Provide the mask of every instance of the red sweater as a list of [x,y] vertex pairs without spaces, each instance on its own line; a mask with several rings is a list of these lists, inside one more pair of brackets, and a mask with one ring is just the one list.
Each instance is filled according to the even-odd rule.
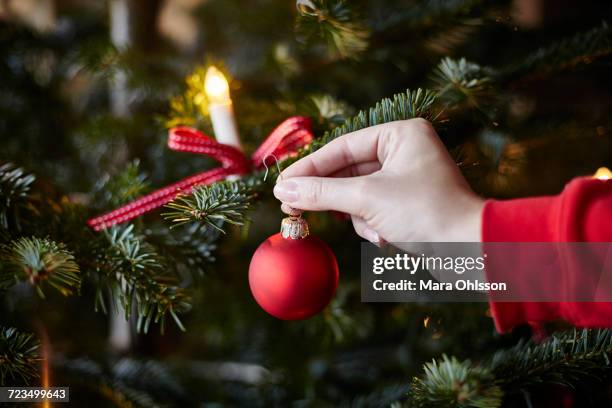
[[[482,242],[612,242],[612,180],[600,180],[592,178],[581,177],[570,182],[558,196],[553,196],[508,200],[502,201],[488,200],[484,208],[482,218]],[[498,331],[505,332],[520,324],[527,323],[534,325],[551,320],[562,319],[580,327],[612,327],[612,302],[491,302],[491,309]],[[570,274],[579,275],[580,269],[573,269]]]

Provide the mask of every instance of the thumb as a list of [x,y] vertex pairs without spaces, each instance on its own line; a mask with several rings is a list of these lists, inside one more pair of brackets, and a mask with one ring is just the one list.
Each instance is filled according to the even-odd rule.
[[361,214],[362,210],[361,206],[362,200],[362,188],[363,182],[362,177],[340,178],[312,177],[295,177],[290,179],[279,181],[274,188],[274,194],[276,198],[294,208],[305,210],[314,210],[318,211],[327,210],[332,210],[339,211],[355,215]]

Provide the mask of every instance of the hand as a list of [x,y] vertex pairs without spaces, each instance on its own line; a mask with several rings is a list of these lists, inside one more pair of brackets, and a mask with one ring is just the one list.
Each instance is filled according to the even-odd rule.
[[283,204],[281,208],[289,214],[293,209],[306,210],[335,210],[350,214],[356,232],[363,238],[377,243],[383,240],[390,242],[433,242],[470,241],[479,242],[481,238],[481,214],[484,202],[472,191],[430,123],[423,119],[413,119],[374,126],[342,136],[288,167],[281,174],[274,189],[274,194]]

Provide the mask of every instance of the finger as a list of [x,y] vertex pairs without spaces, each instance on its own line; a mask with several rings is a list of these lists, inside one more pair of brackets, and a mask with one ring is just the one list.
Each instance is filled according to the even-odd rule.
[[377,161],[358,163],[344,168],[331,174],[330,177],[354,177],[368,175],[377,171],[381,169],[381,164]]
[[301,215],[303,211],[299,209],[294,208],[288,205],[289,204],[282,203],[281,206],[281,211],[290,216],[296,216]]
[[294,163],[281,173],[284,178],[308,176],[326,176],[354,164],[372,161],[384,162],[387,156],[398,149],[397,142],[403,140],[405,136],[420,134],[430,136],[429,138],[420,138],[430,141],[432,135],[436,143],[441,143],[430,123],[422,118],[415,118],[407,120],[397,121],[370,127],[346,134],[336,139],[314,152]]
[[300,177],[295,177],[289,180],[279,181],[274,188],[274,194],[276,198],[292,207],[304,210],[314,210],[318,211],[329,210],[334,210],[356,215],[360,215],[362,211],[361,204],[363,196],[361,193],[364,181],[362,177],[344,178]]
[[314,152],[294,163],[282,172],[282,178],[286,178],[306,176],[325,176],[349,166],[363,162],[377,161],[377,157],[379,133],[382,131],[382,126],[376,126],[350,133],[340,137],[327,144],[320,149]]
[[358,235],[363,238],[373,243],[377,243],[381,240],[377,232],[370,228],[364,219],[358,216],[351,216],[352,222],[355,230]]

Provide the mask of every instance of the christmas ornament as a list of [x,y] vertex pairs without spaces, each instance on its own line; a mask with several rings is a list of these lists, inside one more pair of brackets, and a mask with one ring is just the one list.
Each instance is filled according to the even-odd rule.
[[268,313],[282,320],[296,320],[309,318],[322,310],[330,301],[334,295],[338,284],[338,267],[334,254],[325,242],[314,236],[309,234],[308,225],[302,217],[288,217],[282,220],[281,231],[265,240],[257,249],[252,258],[249,269],[249,282],[252,293],[258,304]]
[[250,160],[236,147],[227,144],[223,144],[205,135],[196,129],[188,127],[177,127],[169,130],[168,145],[170,149],[178,151],[202,154],[212,157],[221,163],[221,167],[202,172],[155,191],[110,212],[88,220],[89,226],[98,231],[130,220],[162,206],[173,200],[177,195],[188,193],[195,187],[201,185],[207,185],[225,179],[229,176],[247,174],[254,169],[263,168],[266,156],[285,157],[294,153],[300,148],[311,142],[313,138],[310,119],[306,117],[295,116],[287,119],[275,128],[255,152],[251,156]]

